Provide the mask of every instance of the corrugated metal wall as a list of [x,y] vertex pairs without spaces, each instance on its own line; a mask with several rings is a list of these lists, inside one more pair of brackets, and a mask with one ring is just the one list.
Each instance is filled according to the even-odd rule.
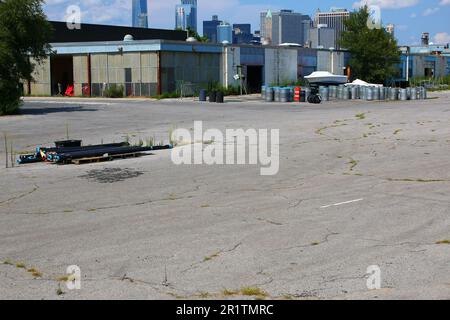
[[162,92],[175,92],[182,83],[189,84],[195,87],[194,90],[200,87],[207,87],[209,83],[220,83],[221,79],[220,68],[221,60],[221,54],[205,53],[175,52],[161,52],[161,84]]

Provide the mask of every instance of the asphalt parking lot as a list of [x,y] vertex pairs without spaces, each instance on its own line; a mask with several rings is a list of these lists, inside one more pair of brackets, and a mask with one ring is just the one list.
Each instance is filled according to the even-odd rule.
[[[233,98],[225,104],[198,103],[191,100],[180,101],[56,99],[32,98],[26,100],[22,115],[0,118],[0,133],[6,132],[18,153],[31,151],[38,145],[48,145],[67,136],[82,139],[87,144],[154,138],[166,142],[172,128],[192,129],[195,121],[203,121],[204,129],[280,129],[280,166],[278,175],[261,176],[259,165],[175,165],[168,150],[140,158],[93,164],[59,166],[41,163],[5,169],[5,149],[0,143],[0,299],[232,299],[237,298],[312,299],[450,299],[450,92],[431,94],[428,101],[384,102],[343,101],[312,105],[279,104]],[[67,266],[80,266],[81,290],[69,290],[64,283]],[[381,273],[381,290],[368,290],[366,273],[369,266],[378,266]]]

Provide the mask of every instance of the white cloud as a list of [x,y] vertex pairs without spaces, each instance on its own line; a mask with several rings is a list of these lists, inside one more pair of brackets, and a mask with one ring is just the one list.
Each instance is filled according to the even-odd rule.
[[[410,7],[414,6],[418,4],[419,0],[361,0],[359,1],[354,3],[353,6],[354,8],[358,8],[365,5],[376,5],[380,7],[380,8],[389,9],[397,9]],[[445,1],[450,1],[448,0],[442,0]]]
[[445,44],[450,43],[450,34],[449,34],[446,32],[440,32],[435,35],[433,39],[434,39],[434,43],[439,44]]
[[450,5],[450,0],[441,0],[439,4],[442,6]]
[[423,16],[428,16],[432,15],[436,13],[440,10],[438,7],[434,7],[436,8],[428,8],[423,12]]

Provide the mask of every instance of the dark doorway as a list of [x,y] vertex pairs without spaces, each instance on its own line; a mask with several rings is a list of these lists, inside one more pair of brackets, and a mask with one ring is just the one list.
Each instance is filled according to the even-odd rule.
[[248,93],[259,93],[261,92],[261,88],[263,84],[263,66],[247,66],[247,87]]
[[52,95],[64,94],[68,86],[74,86],[73,67],[73,57],[69,55],[59,55],[51,58],[51,75]]

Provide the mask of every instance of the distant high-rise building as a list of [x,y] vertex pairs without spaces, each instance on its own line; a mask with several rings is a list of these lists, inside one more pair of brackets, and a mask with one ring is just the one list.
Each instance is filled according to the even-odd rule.
[[430,34],[428,32],[424,32],[423,34],[422,32],[421,42],[422,46],[429,46],[429,40]]
[[394,35],[395,31],[395,25],[393,24],[388,24],[386,27],[386,31],[390,34]]
[[222,22],[221,24],[217,26],[217,37],[218,37],[217,41],[218,43],[222,43],[226,42],[231,44],[233,40],[232,31],[232,27],[229,23],[225,22]]
[[277,45],[284,43],[294,43],[302,45],[307,41],[306,37],[307,35],[304,28],[311,23],[311,19],[308,15],[304,15],[300,13],[296,13],[291,10],[282,10],[279,12],[272,12],[270,11],[261,13],[261,29],[263,41],[270,44]]
[[233,43],[236,44],[247,44],[251,43],[254,39],[254,37],[251,31],[251,24],[233,24]]
[[175,25],[176,29],[186,30],[189,28],[194,31],[197,31],[197,0],[181,0],[181,4],[176,6],[175,19]]
[[209,42],[213,43],[217,43],[217,26],[218,26],[223,22],[219,20],[218,15],[214,15],[210,21],[203,21],[203,35],[208,38]]
[[333,8],[328,12],[324,12],[316,11],[315,19],[314,23],[316,28],[319,25],[326,24],[330,28],[335,29],[335,36],[336,48],[340,48],[339,44],[342,34],[345,30],[344,22],[350,17],[350,13],[347,9]]
[[336,30],[330,27],[329,29],[327,25],[319,25],[315,28],[311,28],[309,37],[310,41],[309,46],[311,48],[323,48],[327,49],[332,48],[336,48],[335,36]]
[[272,41],[272,14],[271,10],[266,11],[268,12],[263,12],[261,13],[260,22],[260,26],[261,42],[265,44],[270,44]]
[[132,26],[135,27],[144,28],[148,28],[148,17],[147,0],[133,0],[132,3]]

